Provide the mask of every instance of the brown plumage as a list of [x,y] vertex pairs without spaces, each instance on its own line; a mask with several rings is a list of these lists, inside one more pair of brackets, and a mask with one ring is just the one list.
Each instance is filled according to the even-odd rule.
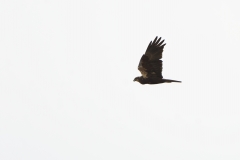
[[180,81],[173,80],[167,79],[163,79],[162,72],[162,60],[159,60],[163,57],[162,56],[163,49],[166,44],[163,44],[164,40],[161,41],[161,37],[160,36],[159,40],[157,36],[152,43],[152,40],[149,44],[145,53],[141,58],[138,66],[138,70],[141,72],[142,76],[141,77],[137,77],[133,80],[143,84],[152,84],[165,83],[178,82],[182,82]]

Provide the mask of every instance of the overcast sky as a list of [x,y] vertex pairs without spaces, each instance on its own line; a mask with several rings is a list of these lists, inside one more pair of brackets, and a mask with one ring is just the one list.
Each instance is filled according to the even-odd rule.
[[[183,0],[179,1],[169,0],[164,2],[159,0],[98,0],[47,0],[36,1],[26,0],[0,1],[0,155],[0,159],[7,160],[157,160],[240,160],[240,130],[239,69],[240,39],[239,2],[235,0],[205,0],[199,1]],[[141,76],[137,66],[148,45],[156,36],[162,37],[167,44],[164,49],[163,56],[163,77],[182,81],[182,83],[172,83],[153,85],[142,85],[132,80],[137,76]]]

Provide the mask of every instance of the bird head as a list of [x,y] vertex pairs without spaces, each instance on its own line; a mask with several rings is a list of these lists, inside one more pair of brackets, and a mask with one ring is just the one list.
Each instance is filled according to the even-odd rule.
[[139,78],[141,77],[136,77],[136,79],[135,77],[133,81],[135,81],[139,82]]

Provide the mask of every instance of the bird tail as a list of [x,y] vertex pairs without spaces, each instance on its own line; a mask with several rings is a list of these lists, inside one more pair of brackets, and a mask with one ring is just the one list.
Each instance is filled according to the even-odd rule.
[[180,81],[167,79],[163,79],[165,83],[177,82],[180,83],[182,82]]

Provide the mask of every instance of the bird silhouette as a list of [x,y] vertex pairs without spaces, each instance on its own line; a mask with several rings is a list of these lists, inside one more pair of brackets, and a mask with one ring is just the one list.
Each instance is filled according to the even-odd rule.
[[160,38],[156,37],[152,43],[152,40],[149,44],[145,53],[141,58],[138,66],[138,70],[141,72],[142,76],[138,77],[137,77],[133,80],[136,81],[142,84],[154,84],[165,83],[178,82],[182,82],[180,81],[168,79],[164,79],[162,75],[162,59],[162,55],[163,49],[166,44],[162,44],[164,43],[164,40],[161,41],[161,36]]

